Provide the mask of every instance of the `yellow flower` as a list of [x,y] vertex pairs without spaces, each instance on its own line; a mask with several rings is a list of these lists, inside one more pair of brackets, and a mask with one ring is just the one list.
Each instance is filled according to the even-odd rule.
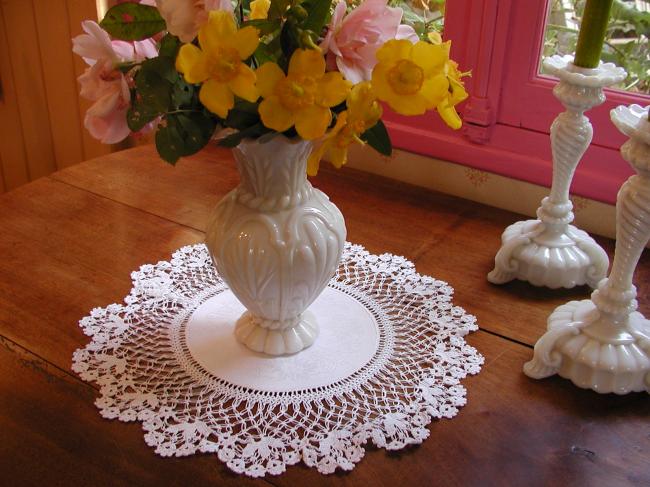
[[226,118],[228,112],[234,105],[234,95],[254,103],[260,97],[255,85],[256,79],[255,72],[241,61],[250,57],[259,45],[259,35],[257,29],[249,26],[238,30],[233,15],[225,11],[216,10],[210,12],[208,22],[201,27],[198,35],[200,48],[192,44],[184,44],[180,49],[176,62],[176,69],[183,74],[186,81],[193,84],[203,83],[199,95],[200,102],[212,112],[222,118]]
[[270,0],[253,0],[250,4],[250,18],[254,20],[259,19],[267,19],[269,9],[271,4]]
[[388,103],[390,107],[398,113],[404,115],[419,115],[438,106],[447,94],[449,85],[445,72],[445,67],[449,57],[449,48],[448,43],[436,45],[421,41],[414,44],[407,40],[390,40],[381,47],[376,54],[378,62],[372,72],[372,82],[373,88],[379,99]]
[[312,153],[308,160],[307,174],[314,177],[318,171],[320,161],[326,152],[331,163],[338,168],[342,167],[347,161],[348,146],[353,142],[365,143],[358,137],[378,122],[382,114],[382,109],[376,98],[369,82],[361,82],[353,87],[347,99],[347,110],[340,113],[333,129],[328,133],[320,147]]
[[325,61],[320,51],[301,49],[294,52],[289,63],[288,75],[275,63],[267,62],[257,69],[257,86],[263,99],[259,107],[260,118],[265,126],[282,133],[295,125],[297,133],[305,140],[311,140],[323,136],[333,117],[329,108],[344,101],[350,89],[350,81],[344,80],[340,72],[325,72]]
[[373,90],[370,82],[365,81],[357,84],[353,87],[347,99],[346,104],[349,112],[348,123],[351,132],[360,135],[373,126],[378,122],[382,115],[382,109]]
[[467,73],[462,73],[458,70],[458,66],[456,62],[449,60],[446,67],[449,84],[449,89],[446,95],[436,108],[440,116],[446,124],[454,130],[458,130],[462,125],[462,121],[456,111],[454,106],[467,98],[468,94],[465,89],[461,78]]
[[436,31],[432,31],[427,34],[428,41],[429,40],[431,44],[437,45],[442,44],[442,37],[440,33]]

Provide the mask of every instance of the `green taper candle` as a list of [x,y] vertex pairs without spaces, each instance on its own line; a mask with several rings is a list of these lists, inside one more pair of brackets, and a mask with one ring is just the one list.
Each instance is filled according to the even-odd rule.
[[597,67],[599,63],[613,0],[587,0],[582,19],[576,51],[574,65],[587,68],[593,68]]

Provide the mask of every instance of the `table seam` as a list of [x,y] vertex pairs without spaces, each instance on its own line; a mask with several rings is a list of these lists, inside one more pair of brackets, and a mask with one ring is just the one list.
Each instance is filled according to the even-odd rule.
[[143,213],[166,221],[180,226],[189,229],[196,231],[205,235],[205,231],[187,224],[179,222],[141,208],[112,198],[84,187],[59,179],[51,175],[46,177],[54,182],[68,186],[88,193],[98,197],[129,208],[137,210]]

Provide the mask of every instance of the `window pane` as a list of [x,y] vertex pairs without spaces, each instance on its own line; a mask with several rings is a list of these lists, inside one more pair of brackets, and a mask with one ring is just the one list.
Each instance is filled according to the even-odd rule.
[[[399,7],[403,9],[404,13],[402,22],[413,26],[418,33],[422,31],[427,32],[434,30],[442,34],[444,16],[445,0],[389,0],[388,5],[392,7]],[[361,4],[363,0],[352,0],[347,3]]]
[[[611,17],[602,56],[604,62],[612,62],[626,69],[629,77],[618,88],[631,92],[646,93],[650,92],[650,0],[614,0]],[[550,11],[548,16],[543,51],[544,56],[555,54],[572,54],[575,50],[579,28],[585,0],[549,0]]]

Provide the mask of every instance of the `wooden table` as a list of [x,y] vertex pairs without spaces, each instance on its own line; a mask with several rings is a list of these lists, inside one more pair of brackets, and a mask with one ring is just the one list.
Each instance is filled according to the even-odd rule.
[[[161,459],[144,442],[140,425],[102,419],[93,403],[99,391],[70,372],[72,352],[89,342],[76,323],[93,308],[121,301],[131,288],[130,272],[145,263],[167,260],[177,247],[202,241],[206,217],[215,203],[239,181],[229,153],[215,148],[171,167],[159,161],[151,147],[143,147],[85,162],[0,196],[0,476],[3,485],[274,485],[278,486],[331,485],[650,485],[650,396],[644,393],[620,397],[584,391],[557,377],[541,381],[528,380],[521,371],[523,363],[532,356],[532,345],[544,331],[547,316],[558,304],[588,296],[588,288],[550,292],[517,282],[496,288],[484,279],[491,268],[502,230],[520,216],[347,169],[340,172],[325,170],[313,183],[327,192],[347,217],[348,239],[375,253],[390,252],[414,260],[418,271],[447,281],[456,289],[455,302],[477,316],[482,329],[467,338],[486,358],[481,374],[464,380],[469,402],[455,419],[432,422],[430,438],[421,445],[395,454],[371,448],[355,470],[326,477],[303,466],[290,467],[284,475],[255,481],[233,474],[212,455]],[[650,316],[650,255],[645,252],[636,276],[641,311]],[[600,240],[611,254],[612,241]]]

